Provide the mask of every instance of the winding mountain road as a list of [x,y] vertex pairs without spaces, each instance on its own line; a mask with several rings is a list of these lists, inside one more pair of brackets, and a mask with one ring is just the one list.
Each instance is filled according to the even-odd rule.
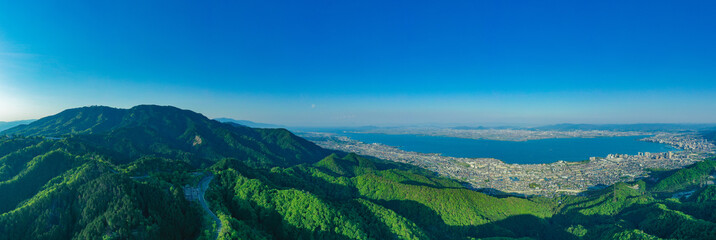
[[222,226],[223,228],[221,221],[209,208],[207,203],[206,202],[205,197],[205,193],[209,186],[209,183],[213,180],[214,176],[212,174],[201,179],[198,185],[198,187],[200,191],[200,196],[198,200],[204,211],[208,213],[211,218],[216,222],[217,229],[215,233],[214,234],[214,239],[218,239],[218,235],[222,230]]
[[[197,187],[199,191],[199,195],[197,199],[199,203],[203,209],[213,220],[216,224],[217,228],[216,232],[212,235],[214,235],[213,239],[218,239],[218,235],[222,230],[223,226],[220,219],[210,210],[206,202],[205,198],[205,194],[206,190],[208,190],[210,182],[214,179],[214,175],[212,174],[201,179]],[[143,179],[149,177],[149,175],[145,175],[143,176],[139,176],[129,177],[132,179]],[[109,170],[114,173],[120,173],[115,170],[105,163]]]

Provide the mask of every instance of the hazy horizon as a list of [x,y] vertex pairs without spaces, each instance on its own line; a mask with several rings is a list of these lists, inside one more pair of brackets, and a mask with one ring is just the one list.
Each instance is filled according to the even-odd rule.
[[[334,125],[289,125],[280,123],[256,121],[255,120],[222,116],[207,116],[201,112],[197,112],[211,119],[218,120],[224,119],[228,120],[247,121],[259,124],[263,124],[276,125],[281,127],[302,128],[317,128],[364,127],[451,127],[485,127],[489,128],[508,127],[513,127],[517,128],[524,127],[537,127],[553,125],[567,124],[582,125],[580,124],[591,125],[638,125],[643,124],[647,125],[652,124],[695,125],[716,125],[716,122],[613,122],[597,123],[575,122],[530,123],[510,122],[476,122],[454,123],[449,122],[441,123],[432,123],[428,122],[407,124],[409,123],[401,124],[382,123],[370,124],[346,124],[342,125],[338,124]],[[0,123],[32,120],[33,121],[59,113],[57,112],[39,118],[5,121],[0,121]],[[128,109],[135,106],[125,107],[119,107],[99,105],[91,105],[94,106],[100,106],[124,109]],[[196,110],[179,107],[182,109],[194,111]],[[75,108],[90,107],[92,106],[82,106]],[[139,104],[142,105],[157,105],[155,104]]]
[[70,108],[93,105],[127,108],[141,104],[170,105],[199,112],[211,118],[224,117],[266,123],[303,127],[425,125],[542,125],[563,123],[592,124],[667,123],[716,123],[716,107],[716,21],[711,21],[716,3],[709,1],[682,2],[648,1],[618,2],[561,2],[511,4],[500,1],[429,3],[368,1],[354,2],[313,1],[308,3],[248,2],[208,5],[173,1],[171,5],[141,2],[129,4],[88,2],[35,4],[24,2],[0,2],[0,121],[36,119]]

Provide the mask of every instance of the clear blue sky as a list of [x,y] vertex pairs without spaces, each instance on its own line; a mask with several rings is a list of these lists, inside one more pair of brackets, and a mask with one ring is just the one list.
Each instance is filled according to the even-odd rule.
[[210,117],[225,117],[299,126],[504,123],[508,124],[678,122],[716,122],[716,1],[505,1],[217,1],[213,4],[170,1],[151,3],[145,1],[3,1],[0,5],[0,121],[39,118],[68,108],[90,105],[125,107],[147,103],[177,106],[201,112]]

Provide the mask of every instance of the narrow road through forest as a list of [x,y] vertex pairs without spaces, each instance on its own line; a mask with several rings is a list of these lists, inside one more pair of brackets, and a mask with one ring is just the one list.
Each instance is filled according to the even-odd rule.
[[220,220],[209,208],[204,196],[206,191],[209,187],[209,183],[213,180],[214,176],[210,175],[205,177],[200,181],[198,185],[200,192],[199,202],[202,207],[210,216],[216,223],[217,229],[215,233],[214,234],[214,239],[218,239],[218,235],[221,231],[223,226]]

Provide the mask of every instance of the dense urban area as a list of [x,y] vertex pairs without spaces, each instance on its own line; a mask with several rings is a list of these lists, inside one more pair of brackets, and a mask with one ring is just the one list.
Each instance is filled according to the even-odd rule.
[[[581,162],[571,162],[559,161],[548,164],[507,164],[495,158],[460,158],[445,156],[435,153],[430,154],[405,151],[392,146],[376,143],[364,143],[339,134],[314,132],[301,135],[325,148],[355,153],[420,166],[446,176],[464,181],[469,187],[494,194],[534,195],[551,196],[566,194],[576,194],[591,188],[598,188],[620,182],[633,180],[639,178],[649,179],[649,171],[680,168],[701,160],[712,154],[716,148],[713,144],[692,133],[655,133],[640,140],[667,144],[681,150],[656,153],[643,152],[635,155],[620,154],[616,153],[605,156],[594,156]],[[444,130],[456,133],[463,131],[462,136],[482,136],[480,138],[521,140],[534,139],[543,139],[547,136],[570,137],[625,136],[645,135],[639,132],[588,131],[572,131],[568,132],[500,129],[500,130],[451,130]],[[405,130],[403,134],[408,134],[412,131]],[[391,130],[392,133],[397,134],[397,130]],[[500,136],[500,132],[506,135]]]

